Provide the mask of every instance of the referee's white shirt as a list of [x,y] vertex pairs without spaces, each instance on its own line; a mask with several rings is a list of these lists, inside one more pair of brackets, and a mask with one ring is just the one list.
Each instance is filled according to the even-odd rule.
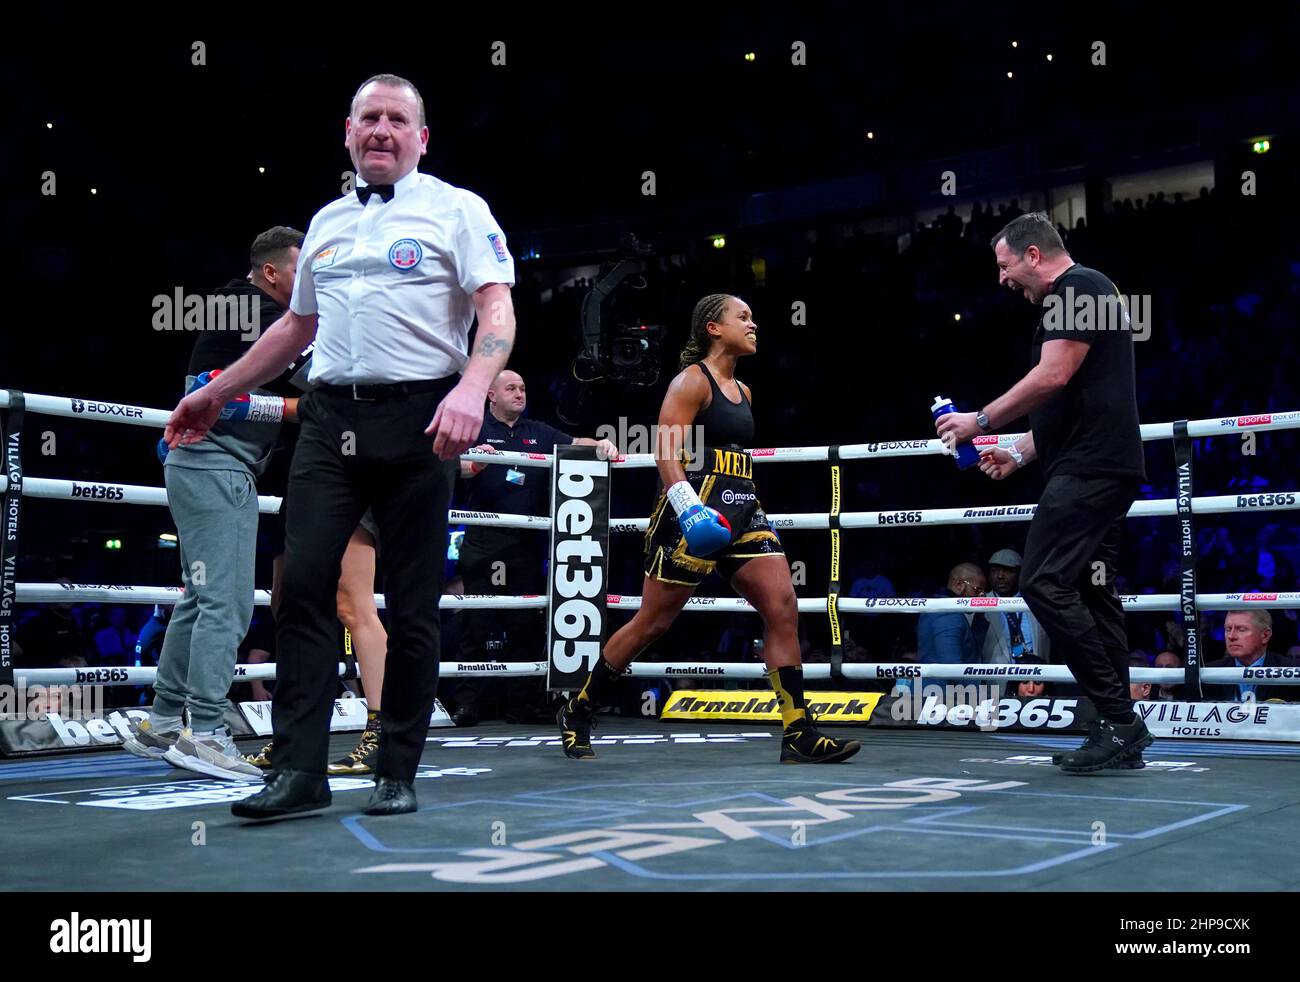
[[364,206],[354,192],[327,204],[313,217],[302,245],[290,308],[299,315],[319,314],[310,381],[338,384],[410,381],[441,378],[460,371],[468,359],[468,334],[475,314],[471,295],[487,283],[514,284],[514,265],[503,234],[482,197],[414,170],[395,183],[393,197],[387,202],[374,193]]

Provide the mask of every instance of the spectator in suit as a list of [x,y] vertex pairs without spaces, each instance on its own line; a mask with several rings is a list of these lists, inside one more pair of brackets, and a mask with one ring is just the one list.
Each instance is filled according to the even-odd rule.
[[[1267,609],[1258,608],[1229,612],[1225,619],[1224,636],[1228,656],[1207,664],[1206,668],[1234,667],[1249,668],[1294,667],[1294,663],[1285,656],[1268,650],[1268,644],[1272,637],[1272,615]],[[1205,686],[1206,697],[1217,701],[1238,702],[1257,701],[1295,701],[1300,695],[1300,691],[1290,685],[1267,685],[1244,683],[1236,684]]]
[[[953,611],[921,614],[918,620],[917,629],[919,662],[923,663],[942,664],[974,663],[979,661],[981,646],[980,636],[988,626],[977,613]],[[984,572],[977,564],[961,562],[950,571],[944,596],[960,598],[983,596],[987,588],[987,580]]]
[[[1030,612],[994,611],[984,615],[989,624],[982,650],[982,662],[996,664],[1017,663],[1029,654],[1045,662],[1049,662],[1050,642],[1047,634]],[[1000,549],[989,560],[989,579],[993,592],[999,596],[1009,598],[1019,596],[1019,580],[1022,557],[1013,549]]]

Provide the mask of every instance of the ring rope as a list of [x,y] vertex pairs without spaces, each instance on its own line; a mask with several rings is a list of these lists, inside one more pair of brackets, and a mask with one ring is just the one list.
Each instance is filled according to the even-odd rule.
[[[174,604],[183,594],[181,587],[132,586],[75,584],[68,586],[56,583],[18,583],[16,601],[21,604],[65,602],[69,601],[135,604]],[[988,610],[1029,611],[1024,599],[1019,597],[934,598],[894,597],[890,598],[841,598],[836,605],[841,613],[875,613],[978,612]],[[1281,609],[1300,609],[1300,591],[1271,593],[1216,593],[1195,595],[1198,606],[1208,610],[1241,610],[1264,606]],[[548,598],[541,595],[499,596],[443,594],[439,609],[546,609]],[[1181,594],[1143,594],[1121,596],[1121,603],[1127,611],[1143,612],[1180,610]],[[685,610],[727,613],[754,612],[754,608],[743,598],[723,597],[693,597],[686,602]],[[607,594],[607,605],[614,610],[639,610],[641,596]],[[825,613],[827,600],[816,598],[798,598],[799,613]],[[254,590],[254,605],[269,606],[270,591]],[[374,595],[377,607],[385,607],[382,593]]]
[[[1036,504],[846,512],[841,514],[815,513],[768,514],[774,528],[782,530],[816,530],[935,525],[990,524],[1031,521],[1037,508]],[[86,500],[115,504],[167,505],[165,488],[23,476],[22,496],[62,500]],[[1222,514],[1240,511],[1275,511],[1300,509],[1300,492],[1270,492],[1264,493],[1198,496],[1190,499],[1192,514]],[[452,524],[476,525],[547,530],[551,527],[550,517],[476,511],[450,510],[448,516]],[[1167,517],[1180,515],[1179,498],[1137,500],[1129,510],[1127,518]],[[610,520],[610,532],[643,532],[648,528],[649,517]],[[278,514],[283,498],[275,496],[259,496],[259,513]],[[8,479],[0,475],[0,495],[8,490]]]
[[[95,400],[22,393],[29,413],[161,428],[167,424],[171,411]],[[1187,435],[1192,438],[1224,435],[1225,431],[1242,432],[1300,428],[1300,410],[1186,421]],[[840,445],[837,451],[841,460],[951,454],[939,439],[882,441]],[[755,448],[748,451],[756,462],[826,462],[829,458],[830,446],[814,447]],[[550,467],[552,455],[503,451],[498,453],[468,452],[461,459],[479,462],[539,467]],[[1140,424],[1142,441],[1173,439],[1175,422],[1164,423]],[[654,454],[623,455],[612,462],[615,468],[655,467]],[[1001,434],[977,437],[972,441],[977,447],[1012,444],[1025,434]],[[10,407],[10,391],[0,389],[0,410]]]
[[[1037,681],[1068,684],[1076,682],[1066,665],[1025,666],[870,662],[844,664],[841,673],[845,679],[883,681],[903,679],[965,682],[971,684],[982,681]],[[130,666],[118,668],[62,668],[17,670],[17,680],[26,685],[78,685],[135,686],[155,684],[158,669],[153,666]],[[628,667],[627,676],[654,679],[689,677],[766,680],[767,668],[761,664],[721,664],[709,662],[637,662]],[[544,677],[547,673],[547,662],[441,662],[439,672],[441,677]],[[1239,684],[1300,685],[1300,668],[1275,669],[1276,677],[1246,676],[1259,670],[1226,667],[1202,669],[1203,681],[1215,684]],[[1133,682],[1182,685],[1184,677],[1183,668],[1131,668],[1130,677]],[[275,663],[239,664],[232,676],[232,682],[276,679]],[[805,663],[804,678],[815,681],[832,679],[833,673],[829,662]],[[340,678],[346,678],[347,666],[339,661],[336,668]]]

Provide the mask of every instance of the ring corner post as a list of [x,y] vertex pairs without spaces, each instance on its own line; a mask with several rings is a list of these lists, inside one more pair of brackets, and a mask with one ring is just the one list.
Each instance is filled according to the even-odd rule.
[[1192,505],[1194,489],[1193,462],[1193,449],[1188,429],[1188,420],[1180,419],[1173,423],[1173,440],[1177,477],[1177,513],[1180,525],[1181,548],[1180,563],[1179,606],[1184,634],[1185,664],[1185,695],[1189,701],[1201,701],[1203,696],[1200,672],[1199,617],[1197,602],[1197,577],[1198,549]]
[[6,482],[4,495],[3,532],[0,536],[0,686],[12,687],[14,683],[13,656],[14,626],[14,610],[16,602],[16,565],[18,556],[23,474],[20,444],[25,411],[24,393],[15,389],[8,389],[8,408],[0,415],[0,457]]

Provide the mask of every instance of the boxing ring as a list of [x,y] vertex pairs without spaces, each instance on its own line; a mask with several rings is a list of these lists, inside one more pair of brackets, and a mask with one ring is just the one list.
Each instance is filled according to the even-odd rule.
[[[775,726],[603,716],[593,739],[599,758],[579,763],[563,757],[555,729],[488,724],[466,731],[431,729],[419,776],[421,811],[399,820],[361,817],[368,778],[331,778],[336,807],[319,817],[242,830],[226,806],[258,786],[205,779],[111,749],[0,762],[0,820],[11,833],[11,853],[47,870],[68,864],[70,847],[90,830],[115,848],[76,875],[90,889],[152,889],[160,855],[192,889],[377,890],[519,888],[577,890],[1207,889],[1286,889],[1300,886],[1300,872],[1278,863],[1268,841],[1288,833],[1300,808],[1300,744],[1266,727],[1254,740],[1158,738],[1142,771],[1106,771],[1090,780],[1061,775],[1049,755],[1079,742],[1072,732],[1002,726],[972,713],[964,729],[853,727],[863,753],[841,767],[778,768]],[[1019,598],[842,598],[839,580],[841,538],[848,529],[885,529],[890,537],[919,526],[1030,521],[1034,505],[842,512],[839,475],[846,461],[945,454],[940,440],[752,450],[755,463],[821,463],[830,467],[829,506],[825,513],[768,514],[774,529],[826,533],[831,539],[830,575],[823,595],[799,598],[800,614],[828,618],[832,660],[804,666],[811,694],[822,680],[1044,681],[1071,682],[1065,666],[845,663],[841,615],[1027,609]],[[1143,440],[1173,440],[1179,475],[1177,498],[1135,502],[1129,517],[1172,517],[1185,544],[1181,593],[1124,595],[1125,610],[1175,612],[1188,635],[1188,665],[1182,669],[1133,669],[1133,681],[1198,687],[1260,679],[1247,669],[1200,666],[1199,611],[1300,608],[1300,593],[1210,594],[1195,591],[1195,515],[1300,509],[1297,493],[1197,496],[1192,492],[1191,439],[1300,427],[1298,412],[1142,425]],[[4,430],[3,606],[53,602],[174,603],[180,588],[21,582],[16,564],[21,497],[165,506],[165,489],[23,474],[20,442],[25,412],[161,428],[168,411],[11,391],[0,393]],[[95,670],[44,667],[20,672],[28,686],[149,685],[157,669],[131,665]],[[632,678],[704,677],[729,682],[764,678],[763,665],[686,662],[634,663]],[[443,676],[543,676],[550,666],[541,662],[443,663]],[[550,517],[451,511],[451,523],[542,530],[553,527]],[[443,609],[547,609],[548,597],[447,597]],[[553,467],[551,454],[468,454],[466,460],[536,468]],[[685,613],[750,611],[740,598],[693,598]],[[190,844],[195,824],[222,838],[220,862]],[[610,535],[644,531],[648,517],[610,520]],[[237,681],[275,677],[270,665],[239,665]],[[635,610],[640,597],[609,593],[608,610]],[[611,470],[654,467],[643,454],[611,462]],[[352,733],[333,735],[330,752],[351,749]],[[263,495],[259,510],[277,512],[280,499]],[[1013,442],[1013,434],[976,439],[977,444]],[[1295,684],[1300,678],[1268,676],[1267,685]],[[12,670],[0,665],[0,685],[13,685]]]

